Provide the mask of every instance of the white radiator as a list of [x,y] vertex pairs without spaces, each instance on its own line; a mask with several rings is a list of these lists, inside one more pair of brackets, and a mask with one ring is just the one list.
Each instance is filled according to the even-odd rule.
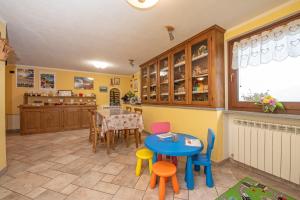
[[234,119],[233,122],[230,145],[230,156],[235,160],[258,169],[298,184],[300,184],[300,127],[278,124],[266,123],[254,121]]

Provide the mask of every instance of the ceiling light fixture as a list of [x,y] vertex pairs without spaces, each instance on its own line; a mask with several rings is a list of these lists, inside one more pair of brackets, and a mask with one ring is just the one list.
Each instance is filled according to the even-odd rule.
[[111,66],[111,64],[106,62],[100,61],[90,61],[89,63],[93,65],[95,68],[99,69],[103,69],[107,68]]
[[133,6],[140,9],[145,9],[150,8],[157,4],[159,0],[127,0],[128,3]]
[[169,36],[170,41],[174,40],[174,38],[175,38],[173,33],[175,29],[173,26],[168,25],[164,27],[168,30],[167,31]]

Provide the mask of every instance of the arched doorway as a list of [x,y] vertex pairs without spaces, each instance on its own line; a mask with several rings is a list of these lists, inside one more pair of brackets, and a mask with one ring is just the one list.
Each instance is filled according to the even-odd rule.
[[116,88],[112,88],[110,91],[110,106],[120,106],[120,90]]

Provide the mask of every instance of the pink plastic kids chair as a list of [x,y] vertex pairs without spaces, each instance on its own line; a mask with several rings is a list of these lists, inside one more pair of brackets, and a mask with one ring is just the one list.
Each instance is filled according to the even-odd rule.
[[[169,132],[171,128],[170,127],[170,122],[156,122],[151,124],[151,130],[153,134],[160,134]],[[172,161],[177,167],[177,157],[175,156],[171,156]],[[158,154],[157,160],[160,161],[162,160],[162,155]],[[168,155],[167,157],[169,157]]]

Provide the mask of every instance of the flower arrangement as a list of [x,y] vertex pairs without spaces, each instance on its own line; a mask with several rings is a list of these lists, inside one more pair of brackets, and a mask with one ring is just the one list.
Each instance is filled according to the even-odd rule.
[[278,102],[275,98],[270,95],[267,95],[260,97],[258,101],[255,102],[256,105],[260,105],[265,113],[272,113],[277,110],[280,110],[285,111],[284,105],[280,102]]

